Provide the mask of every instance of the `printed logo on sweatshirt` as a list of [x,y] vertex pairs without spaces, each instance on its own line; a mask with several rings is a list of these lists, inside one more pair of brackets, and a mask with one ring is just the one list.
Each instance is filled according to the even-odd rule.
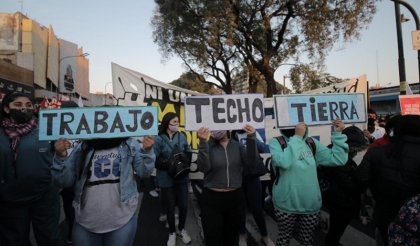
[[301,151],[299,156],[298,160],[303,160],[309,158],[313,158],[313,154],[311,150],[303,150],[305,151]]
[[89,173],[88,186],[92,186],[110,183],[120,183],[120,165],[121,157],[118,151],[117,147],[110,150],[96,150],[92,159],[92,163],[91,168]]

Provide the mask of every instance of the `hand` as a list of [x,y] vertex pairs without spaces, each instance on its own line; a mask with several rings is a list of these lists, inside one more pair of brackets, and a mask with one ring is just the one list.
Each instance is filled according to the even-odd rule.
[[68,140],[64,138],[59,138],[54,144],[55,153],[60,157],[66,157],[67,155],[67,149],[71,148],[71,144]]
[[246,124],[243,129],[246,133],[248,135],[250,135],[256,132],[256,130],[252,125]]
[[340,118],[338,118],[332,122],[333,126],[335,127],[335,131],[340,132],[343,130],[344,130],[345,126],[345,125]]
[[366,136],[369,140],[372,136],[371,133],[366,129],[364,129],[363,131],[365,138]]
[[147,151],[151,149],[153,147],[154,141],[154,137],[149,135],[150,136],[145,136],[143,139],[142,144],[143,144],[142,148]]
[[300,122],[302,123],[297,124],[295,128],[295,135],[300,135],[298,136],[304,137],[306,132],[307,128],[306,124],[304,122]]
[[207,141],[210,135],[210,132],[208,128],[201,127],[200,130],[199,128],[197,134],[199,139],[201,140],[199,141]]

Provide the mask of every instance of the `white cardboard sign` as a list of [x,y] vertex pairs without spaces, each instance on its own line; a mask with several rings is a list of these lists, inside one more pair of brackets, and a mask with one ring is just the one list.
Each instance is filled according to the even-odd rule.
[[246,124],[250,124],[256,129],[265,127],[264,120],[264,100],[262,94],[230,94],[228,95],[198,96],[190,96],[185,98],[185,127],[187,131],[195,131],[202,127],[206,127],[212,130],[231,130],[242,129]]

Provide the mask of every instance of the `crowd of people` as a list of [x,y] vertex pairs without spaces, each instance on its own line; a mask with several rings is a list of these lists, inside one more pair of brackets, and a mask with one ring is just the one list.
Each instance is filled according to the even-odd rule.
[[[419,221],[420,165],[416,154],[420,148],[420,115],[398,115],[388,118],[383,127],[379,125],[376,113],[370,110],[367,128],[362,130],[355,126],[346,126],[339,118],[332,122],[331,144],[327,147],[309,136],[308,126],[301,122],[293,128],[280,130],[281,138],[274,137],[267,145],[253,126],[248,124],[238,131],[213,130],[203,127],[197,131],[199,142],[196,165],[203,176],[199,201],[205,246],[247,246],[245,220],[247,211],[251,213],[258,227],[263,245],[271,246],[289,245],[292,236],[302,245],[314,245],[314,233],[320,222],[320,211],[323,207],[330,215],[329,229],[325,238],[325,246],[340,245],[340,240],[351,220],[364,215],[366,192],[371,193],[373,198],[373,222],[377,229],[376,245],[418,245],[420,241]],[[174,153],[182,153],[191,162],[191,149],[186,136],[179,129],[180,117],[174,113],[167,113],[163,116],[157,136],[144,136],[140,141],[131,137],[72,141],[62,138],[52,142],[39,140],[37,122],[32,98],[26,94],[15,92],[5,96],[2,101],[0,127],[0,245],[30,245],[29,231],[32,227],[37,245],[65,245],[60,235],[59,223],[60,209],[59,194],[62,194],[68,223],[70,228],[67,243],[77,245],[133,245],[137,229],[139,198],[137,176],[146,180],[155,170],[155,185],[151,189],[153,197],[159,197],[162,219],[168,224],[167,246],[175,246],[178,238],[185,244],[190,244],[192,240],[185,227],[188,212],[189,174],[174,175],[171,169],[171,163]],[[259,177],[268,171],[262,163],[260,154],[268,149],[271,154],[271,167],[275,176],[272,180],[272,202],[276,218],[278,235],[275,244],[268,234],[263,207],[265,193]]]

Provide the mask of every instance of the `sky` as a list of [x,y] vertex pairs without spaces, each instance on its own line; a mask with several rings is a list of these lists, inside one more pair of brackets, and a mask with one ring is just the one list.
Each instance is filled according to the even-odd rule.
[[[173,57],[165,61],[157,45],[153,42],[151,20],[155,7],[154,0],[127,0],[123,1],[107,0],[96,1],[76,0],[69,1],[47,0],[0,0],[0,12],[13,13],[19,10],[30,18],[47,27],[51,24],[57,37],[77,44],[87,52],[90,65],[89,75],[91,92],[111,92],[112,88],[111,62],[139,72],[166,83],[170,82],[178,78],[186,69],[179,58]],[[331,49],[325,63],[327,73],[340,78],[354,78],[365,73],[371,86],[378,83],[385,87],[399,85],[397,38],[396,31],[394,3],[388,0],[382,0],[378,5],[378,10],[371,24],[361,33],[360,38],[349,43],[340,43]],[[417,51],[412,48],[411,32],[416,28],[412,15],[405,7],[401,5],[401,13],[411,20],[402,24],[402,31],[407,82],[411,83],[418,82],[419,78]],[[287,74],[291,66],[281,66],[276,70],[275,78],[279,83],[283,83],[283,76]],[[420,16],[420,0],[406,0],[416,11]],[[290,86],[288,79],[286,79],[286,86]]]

